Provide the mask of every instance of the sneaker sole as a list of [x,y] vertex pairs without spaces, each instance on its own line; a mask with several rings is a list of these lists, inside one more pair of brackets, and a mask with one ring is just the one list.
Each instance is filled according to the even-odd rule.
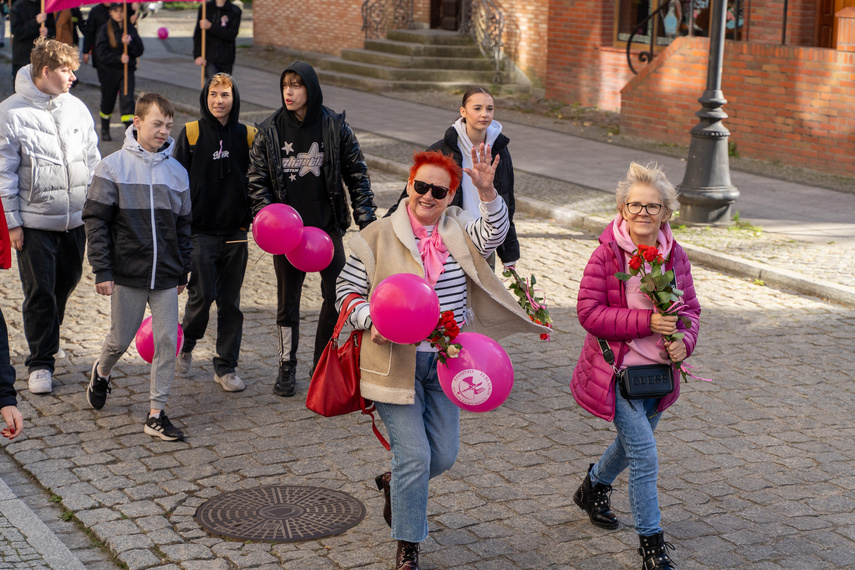
[[45,390],[46,389],[34,389],[28,385],[29,392],[33,394],[50,394],[52,391],[52,387]]
[[278,396],[283,397],[292,397],[296,395],[296,390],[290,393],[286,393],[275,388],[274,387],[273,393]]
[[184,436],[180,437],[172,437],[158,431],[152,428],[145,424],[144,429],[145,433],[152,436],[158,437],[166,441],[175,441],[183,439]]

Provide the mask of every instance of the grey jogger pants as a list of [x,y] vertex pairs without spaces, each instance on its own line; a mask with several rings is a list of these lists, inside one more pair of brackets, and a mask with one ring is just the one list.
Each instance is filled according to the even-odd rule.
[[153,290],[115,285],[111,298],[111,323],[110,332],[104,342],[99,360],[101,371],[109,373],[127,349],[134,338],[144,318],[146,303],[151,307],[155,351],[151,369],[150,397],[151,409],[163,410],[174,378],[177,337],[178,311],[177,288]]

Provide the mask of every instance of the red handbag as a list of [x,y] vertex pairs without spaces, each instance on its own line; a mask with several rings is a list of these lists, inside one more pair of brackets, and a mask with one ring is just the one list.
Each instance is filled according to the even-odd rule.
[[360,397],[360,378],[359,355],[364,330],[353,330],[345,343],[339,346],[338,341],[342,328],[352,312],[360,303],[354,301],[360,297],[353,292],[344,301],[332,337],[322,353],[315,368],[306,397],[306,407],[311,410],[325,417],[333,417],[358,411],[371,416],[373,432],[388,451],[391,447],[377,428],[373,413],[376,409],[372,401]]

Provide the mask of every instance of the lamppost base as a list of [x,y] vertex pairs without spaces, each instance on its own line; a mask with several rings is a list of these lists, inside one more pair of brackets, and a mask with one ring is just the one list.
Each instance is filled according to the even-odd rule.
[[733,216],[733,205],[739,195],[737,188],[733,186],[724,187],[690,188],[682,186],[678,186],[680,206],[679,214],[676,219],[677,223],[689,225],[725,225],[730,224]]

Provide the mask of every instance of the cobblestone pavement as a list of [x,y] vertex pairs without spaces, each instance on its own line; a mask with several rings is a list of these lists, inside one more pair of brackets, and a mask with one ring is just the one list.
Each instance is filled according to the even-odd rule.
[[[86,378],[109,323],[109,303],[96,295],[89,269],[69,304],[61,339],[68,358],[59,362],[53,395],[30,395],[23,380],[19,386],[27,427],[24,439],[4,449],[46,488],[62,498],[62,505],[129,568],[210,569],[225,568],[390,568],[394,545],[381,518],[382,501],[372,478],[388,466],[389,456],[376,442],[367,423],[356,415],[325,419],[306,410],[302,398],[281,399],[271,393],[277,362],[274,334],[275,284],[270,258],[253,246],[244,292],[246,321],[240,371],[248,386],[245,392],[227,395],[212,381],[212,329],[196,349],[193,374],[175,381],[168,408],[170,416],[190,434],[186,442],[166,443],[141,432],[148,399],[149,367],[131,349],[115,369],[114,389],[104,409],[95,413],[84,401]],[[659,425],[663,521],[681,568],[840,568],[855,562],[854,437],[850,411],[855,401],[850,340],[855,337],[855,311],[697,268],[693,269],[703,309],[701,342],[693,360],[714,383],[692,381]],[[612,501],[626,527],[610,532],[593,528],[570,500],[587,466],[614,437],[611,426],[584,413],[572,400],[567,384],[584,336],[573,311],[579,278],[595,243],[594,236],[522,217],[517,221],[523,249],[520,270],[539,275],[557,323],[552,343],[517,335],[504,343],[516,367],[516,386],[506,405],[489,415],[463,414],[459,464],[433,483],[429,511],[431,534],[422,549],[425,569],[618,568],[638,565],[624,476],[618,479]],[[192,518],[197,506],[221,492],[267,484],[318,485],[350,493],[368,507],[366,520],[339,537],[279,545],[227,541],[206,535]],[[13,270],[3,274],[2,303],[7,310],[14,362],[25,379],[20,287]],[[319,281],[310,275],[305,290],[300,362],[307,363],[319,302]],[[400,182],[378,179],[386,199],[394,197]],[[298,370],[299,397],[306,395],[307,365]]]

